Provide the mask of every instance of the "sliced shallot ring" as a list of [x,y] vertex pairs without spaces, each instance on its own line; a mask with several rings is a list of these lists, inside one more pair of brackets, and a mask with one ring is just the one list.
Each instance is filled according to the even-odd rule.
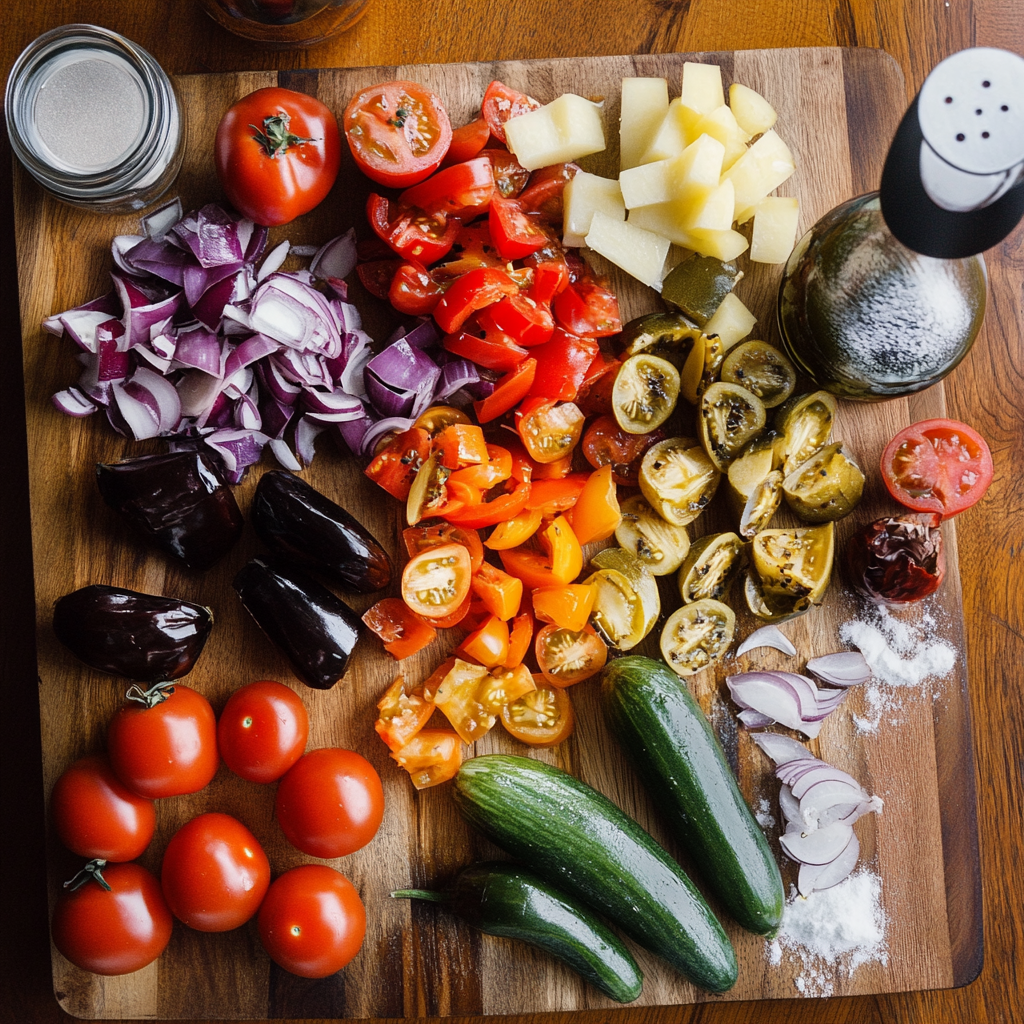
[[846,781],[835,779],[826,779],[818,782],[807,790],[802,797],[796,797],[799,801],[801,820],[809,826],[815,825],[825,811],[836,804],[862,800],[865,795],[859,784],[851,787]]
[[734,700],[742,707],[750,708],[772,718],[780,724],[804,733],[810,738],[815,738],[820,730],[820,723],[805,721],[800,694],[789,681],[775,673],[759,672],[750,672],[727,677],[726,681]]
[[801,865],[798,877],[798,890],[803,897],[809,896],[812,892],[831,888],[843,881],[851,874],[857,863],[860,851],[859,841],[854,833],[850,842],[844,850],[836,859],[825,865]]
[[736,656],[740,656],[751,650],[763,647],[770,647],[780,651],[790,656],[795,656],[796,648],[788,638],[774,625],[767,625],[756,630],[745,639],[736,652]]
[[747,729],[760,729],[775,724],[775,719],[749,708],[744,708],[736,716]]
[[[799,801],[813,788],[827,781],[834,781],[850,787],[854,803],[862,798],[863,791],[859,784],[846,773],[824,762],[821,762],[803,772],[789,783],[794,797]],[[850,801],[849,793],[845,800]]]
[[852,827],[844,823],[836,823],[808,832],[787,832],[780,837],[780,845],[787,856],[801,864],[824,865],[830,863],[842,854],[851,841],[854,834]]
[[846,687],[862,684],[871,677],[871,671],[861,651],[844,651],[811,659],[806,666],[807,670],[825,682],[833,686]]
[[781,785],[779,793],[779,800],[780,810],[784,819],[788,823],[795,822],[799,822],[799,802],[794,798],[790,789],[787,785]]
[[764,732],[753,735],[752,738],[765,754],[772,759],[778,767],[798,758],[811,756],[810,752],[806,746],[793,738],[777,733]]

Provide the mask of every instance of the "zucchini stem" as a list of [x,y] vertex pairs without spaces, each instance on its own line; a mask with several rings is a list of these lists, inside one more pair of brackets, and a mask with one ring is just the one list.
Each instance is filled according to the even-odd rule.
[[414,889],[408,889],[406,890],[397,890],[390,893],[391,898],[400,898],[421,899],[436,902],[447,902],[448,898],[447,894],[439,892],[433,891]]

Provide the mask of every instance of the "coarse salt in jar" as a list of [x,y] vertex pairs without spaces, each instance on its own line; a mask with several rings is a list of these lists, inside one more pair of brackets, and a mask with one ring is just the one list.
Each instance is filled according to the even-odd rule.
[[6,88],[5,109],[12,150],[31,175],[56,197],[75,206],[103,212],[125,212],[145,208],[168,190],[180,168],[183,151],[183,128],[180,104],[170,79],[147,51],[113,31],[87,24],[71,24],[46,32],[27,47],[14,64]]

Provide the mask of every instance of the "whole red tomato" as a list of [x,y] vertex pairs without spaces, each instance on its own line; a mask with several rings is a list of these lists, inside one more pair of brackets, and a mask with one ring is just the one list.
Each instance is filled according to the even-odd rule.
[[280,778],[302,755],[308,738],[309,718],[301,698],[289,687],[276,681],[262,680],[243,686],[231,695],[218,720],[217,737],[219,752],[230,769],[244,779],[258,783],[270,783]]
[[287,871],[272,884],[259,910],[258,927],[261,941],[270,958],[286,970],[301,977],[320,978],[336,973],[350,962],[361,948],[366,928],[365,910],[358,893],[349,880],[338,871],[325,865],[303,865]]
[[160,798],[191,793],[202,789],[212,780],[219,763],[216,739],[216,717],[207,699],[196,691],[180,683],[157,684],[145,692],[134,686],[129,692],[129,701],[116,712],[108,727],[107,745],[110,762],[117,775],[127,787],[142,796]]
[[237,102],[223,115],[217,130],[215,144],[215,161],[218,177],[230,202],[243,214],[259,224],[273,226],[287,223],[317,206],[326,196],[337,178],[341,153],[339,129],[335,115],[318,99],[277,86],[254,91]]
[[281,778],[276,795],[275,810],[280,825],[287,838],[298,850],[316,857],[329,858],[344,856],[365,846],[375,835],[383,819],[384,801],[380,778],[371,764],[355,751],[338,748],[321,748],[305,755]]
[[82,758],[69,766],[55,784],[51,794],[51,810],[59,838],[68,849],[81,856],[116,862],[130,861],[140,856],[149,844],[155,831],[155,808],[152,800],[132,792],[117,778],[106,757],[95,755]]
[[227,814],[213,812],[197,816],[182,826],[169,842],[164,854],[161,872],[163,894],[174,916],[190,927],[203,932],[223,932],[239,927],[255,914],[270,884],[270,865],[265,853],[253,834],[240,822]]
[[156,878],[140,864],[131,863],[111,864],[102,869],[100,883],[95,869],[89,870],[92,877],[82,876],[61,893],[55,908],[51,928],[54,945],[69,961],[84,970],[103,975],[121,975],[139,970],[160,956],[171,938],[173,920]]

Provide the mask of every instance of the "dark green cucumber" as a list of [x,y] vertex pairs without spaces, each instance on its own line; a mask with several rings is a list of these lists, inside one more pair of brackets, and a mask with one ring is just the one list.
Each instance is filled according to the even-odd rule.
[[443,892],[411,889],[391,892],[391,897],[424,899],[442,903],[469,924],[488,934],[521,940],[555,956],[611,998],[622,1003],[632,1002],[640,995],[643,977],[631,954],[621,940],[587,908],[525,868],[502,862],[486,862],[469,867],[461,872],[451,890]]
[[740,925],[757,934],[773,935],[779,927],[784,903],[784,891],[780,871],[763,834],[746,803],[709,722],[683,682],[665,664],[639,655],[611,661],[602,674],[602,696],[607,722],[682,845],[688,850],[708,887]]
[[491,840],[550,882],[605,916],[639,944],[667,961],[694,983],[714,993],[728,990],[737,979],[737,961],[728,937],[691,881],[666,851],[634,821],[600,793],[560,769],[529,758],[494,754],[477,757],[463,764],[455,779],[454,800],[465,818]]

